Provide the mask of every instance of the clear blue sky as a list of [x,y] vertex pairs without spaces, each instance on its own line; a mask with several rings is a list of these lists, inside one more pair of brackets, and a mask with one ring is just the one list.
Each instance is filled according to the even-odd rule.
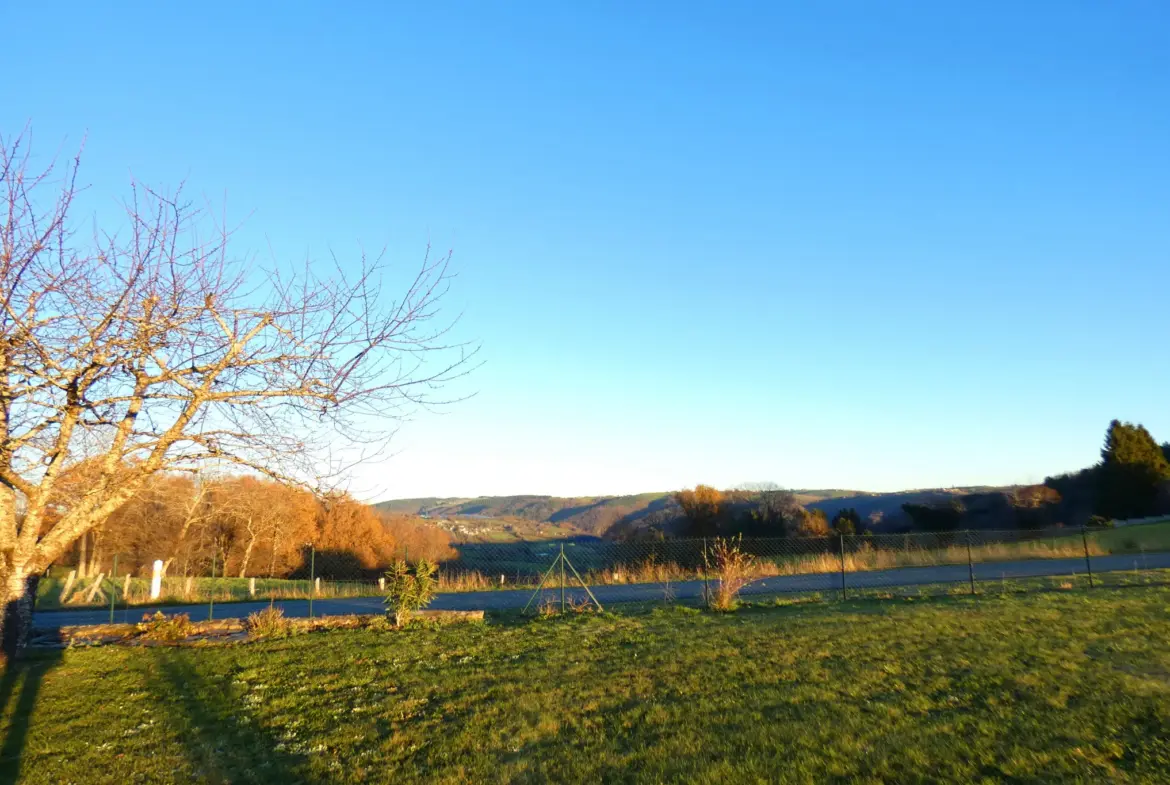
[[482,340],[485,366],[457,390],[478,396],[441,414],[421,414],[400,431],[395,457],[363,469],[353,486],[371,496],[621,493],[768,479],[792,487],[897,488],[1028,481],[1093,462],[1110,418],[1141,420],[1162,440],[1170,431],[1170,3],[1145,2],[509,2],[4,4],[0,129],[10,135],[30,119],[43,151],[89,136],[84,179],[103,195],[123,194],[129,173],[156,184],[187,181],[248,219],[237,248],[300,258],[388,243],[396,258],[413,264],[427,241],[453,249],[461,275],[451,306],[465,310],[461,335]]

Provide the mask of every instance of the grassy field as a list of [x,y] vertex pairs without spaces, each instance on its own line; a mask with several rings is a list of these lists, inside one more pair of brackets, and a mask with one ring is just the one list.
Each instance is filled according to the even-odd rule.
[[347,631],[212,648],[111,648],[68,651],[9,670],[4,676],[0,781],[42,782],[583,782],[1164,782],[1170,759],[1170,589],[1136,588],[991,597],[745,608],[727,616],[676,608],[625,616],[593,615],[394,632]]

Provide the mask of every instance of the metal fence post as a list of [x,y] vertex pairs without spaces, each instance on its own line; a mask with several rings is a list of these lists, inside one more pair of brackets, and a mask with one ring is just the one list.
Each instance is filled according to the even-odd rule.
[[704,592],[704,605],[709,608],[710,604],[709,569],[708,551],[707,546],[707,538],[703,537],[703,570]]
[[847,599],[846,572],[845,549],[844,545],[845,537],[844,533],[839,535],[841,575],[841,592],[843,601]]
[[1087,542],[1087,536],[1086,527],[1082,524],[1082,536],[1088,577],[1089,577],[1090,588],[1094,588],[1094,580],[1092,571],[1090,553]]
[[115,579],[117,574],[117,566],[118,554],[114,553],[111,579],[109,621],[110,625],[114,623],[115,605],[117,586]]
[[564,547],[562,542],[560,549],[559,559],[560,571],[560,610],[563,615],[566,610],[565,583],[565,564]]
[[209,585],[209,608],[208,619],[209,621],[213,620],[214,604],[214,596],[216,564],[217,551],[213,548],[211,567],[211,579]]
[[313,602],[315,591],[315,544],[311,544],[310,582],[308,606],[308,617],[313,619]]
[[970,590],[972,595],[976,594],[975,583],[975,577],[973,567],[973,562],[971,544],[972,534],[971,530],[966,530],[966,547],[968,560],[969,574]]

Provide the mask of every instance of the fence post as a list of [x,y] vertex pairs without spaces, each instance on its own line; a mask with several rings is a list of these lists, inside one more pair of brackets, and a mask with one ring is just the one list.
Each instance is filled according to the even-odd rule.
[[845,534],[839,534],[840,563],[841,567],[841,583],[842,601],[847,600],[846,571],[845,550],[844,546]]
[[153,562],[150,595],[150,598],[153,602],[159,600],[161,596],[161,585],[163,566],[163,560],[156,560]]
[[60,604],[64,605],[68,599],[77,576],[77,570],[74,569],[69,572],[66,582],[59,599]]
[[313,605],[315,581],[315,545],[311,544],[310,586],[308,605],[308,617],[313,619]]
[[704,605],[710,609],[709,566],[707,544],[707,538],[703,537],[703,569],[704,591]]
[[972,534],[971,530],[966,530],[966,547],[968,560],[970,588],[972,596],[976,594],[971,544]]
[[563,542],[560,547],[559,564],[560,562],[560,608],[561,614],[564,614],[566,610],[565,583],[564,550]]
[[214,596],[216,564],[217,551],[213,547],[213,551],[211,565],[211,578],[209,584],[209,610],[208,619],[209,621],[213,620],[214,604]]
[[249,594],[251,598],[255,598],[256,588],[256,578],[252,576],[249,580]]
[[1089,578],[1090,588],[1094,588],[1094,580],[1091,565],[1091,561],[1089,549],[1087,543],[1087,536],[1086,527],[1082,524],[1082,537],[1085,555],[1088,576]]
[[111,584],[110,595],[109,624],[114,624],[115,603],[116,599],[117,585],[115,581],[117,572],[118,554],[114,553],[112,571],[110,577]]
[[379,577],[378,581],[379,591],[385,593],[385,577]]
[[97,594],[100,590],[105,576],[105,572],[99,572],[98,576],[90,586],[86,595],[85,600],[88,603],[92,603]]

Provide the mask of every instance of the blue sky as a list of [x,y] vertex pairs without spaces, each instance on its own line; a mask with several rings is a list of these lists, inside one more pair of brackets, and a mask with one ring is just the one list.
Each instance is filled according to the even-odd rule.
[[392,458],[360,469],[352,487],[367,497],[528,493],[611,494],[768,479],[790,487],[898,488],[1032,481],[1093,462],[1110,418],[1141,420],[1159,439],[1170,439],[1170,6],[1163,2],[855,2],[807,3],[434,2],[392,3],[7,4],[0,128],[10,135],[30,120],[42,151],[88,139],[84,178],[102,197],[123,194],[130,174],[156,184],[187,183],[247,219],[236,248],[293,259],[386,244],[396,260],[412,265],[428,241],[453,250],[460,275],[450,306],[464,312],[459,335],[483,341],[483,368],[451,392],[477,396],[440,413],[421,413],[400,431]]

